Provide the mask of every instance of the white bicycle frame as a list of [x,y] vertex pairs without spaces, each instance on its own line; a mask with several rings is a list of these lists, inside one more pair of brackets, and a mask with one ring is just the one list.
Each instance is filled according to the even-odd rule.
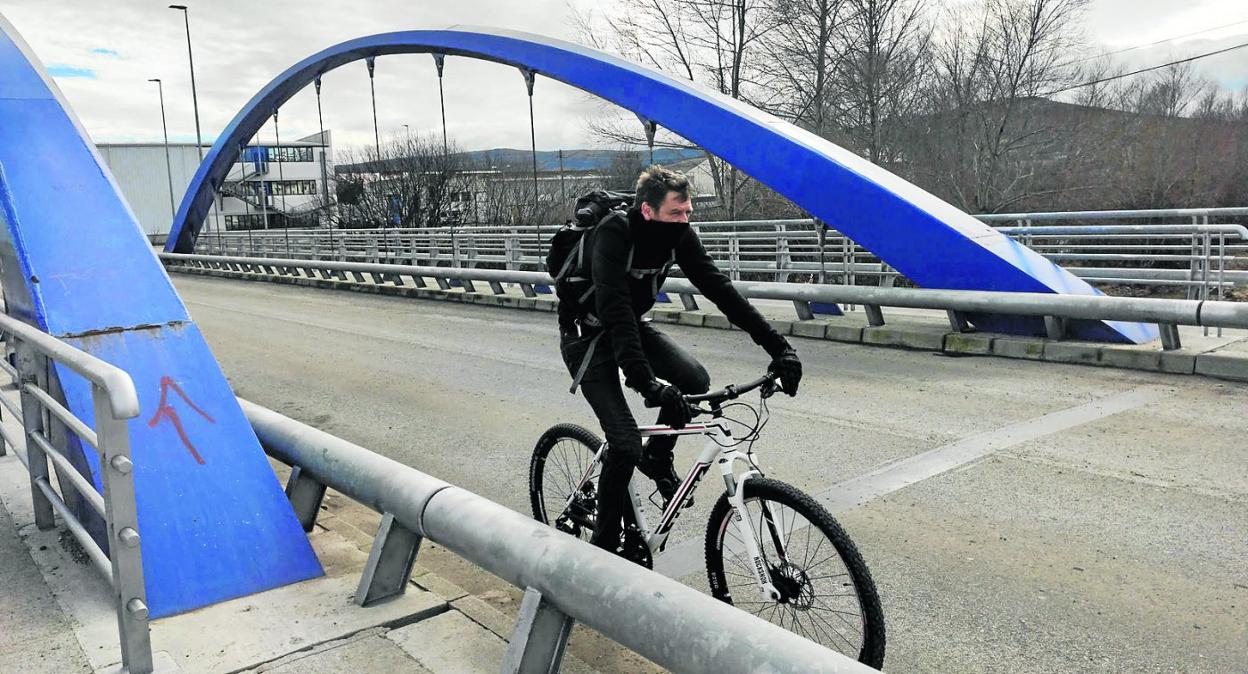
[[[750,523],[743,496],[745,482],[762,474],[755,466],[752,450],[740,451],[734,446],[730,429],[723,419],[713,419],[705,423],[694,423],[677,430],[665,425],[639,426],[642,439],[661,436],[707,435],[707,442],[652,530],[643,511],[643,500],[637,489],[638,478],[635,473],[629,489],[634,516],[643,539],[653,555],[663,547],[681,507],[713,464],[719,464],[729,502],[734,512],[733,521],[751,559],[751,566],[764,600],[778,601],[781,595],[772,582],[757,538]],[[564,506],[565,512],[575,496],[602,460],[607,444],[603,443],[599,448],[577,487]],[[773,539],[780,557],[784,559],[787,542],[779,540],[778,532],[773,531]],[[764,515],[770,523],[774,520],[769,508],[764,501]],[[745,464],[746,470],[738,475],[734,470],[738,461]]]

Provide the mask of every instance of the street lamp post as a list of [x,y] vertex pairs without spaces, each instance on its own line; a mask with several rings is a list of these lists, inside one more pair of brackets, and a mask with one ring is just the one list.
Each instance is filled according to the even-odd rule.
[[196,128],[197,148],[201,162],[203,158],[202,140],[198,110],[192,48],[191,47],[191,38],[189,26],[189,11],[186,5],[171,4],[168,8],[182,11],[186,28],[188,51],[188,57],[190,68],[195,124]]
[[164,147],[166,158],[168,187],[169,191],[169,199],[172,217],[176,217],[172,179],[170,152],[167,129],[165,110],[163,99],[163,88],[162,81],[158,78],[154,78],[147,81],[157,83],[160,102],[162,123],[162,129],[164,137]]

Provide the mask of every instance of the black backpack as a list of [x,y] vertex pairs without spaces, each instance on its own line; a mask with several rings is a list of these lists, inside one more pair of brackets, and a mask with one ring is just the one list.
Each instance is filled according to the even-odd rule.
[[586,275],[586,248],[591,230],[612,213],[624,213],[634,202],[634,192],[595,190],[577,199],[573,219],[568,221],[551,239],[545,264],[547,273],[553,278],[557,297],[562,301],[570,299],[579,303],[584,300],[580,297],[587,288],[592,288],[592,282]]

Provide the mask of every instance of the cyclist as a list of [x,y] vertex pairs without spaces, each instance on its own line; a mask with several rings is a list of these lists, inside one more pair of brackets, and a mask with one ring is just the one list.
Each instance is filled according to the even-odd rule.
[[600,423],[608,445],[599,482],[597,525],[591,543],[615,553],[621,552],[624,513],[628,503],[628,486],[635,467],[654,480],[662,497],[670,502],[680,483],[672,462],[676,436],[652,437],[645,448],[619,382],[619,370],[624,372],[625,384],[641,394],[649,407],[659,407],[658,423],[682,429],[691,419],[691,411],[681,395],[703,393],[709,389],[709,374],[695,358],[641,317],[651,308],[672,264],[678,264],[686,277],[738,327],[743,330],[772,357],[771,369],[779,376],[782,391],[795,396],[802,374],[801,363],[791,345],[736,291],[728,277],[715,266],[689,222],[692,206],[687,178],[655,164],[642,172],[636,184],[633,208],[608,215],[585,235],[587,275],[593,288],[579,299],[565,298],[559,304],[562,357]]

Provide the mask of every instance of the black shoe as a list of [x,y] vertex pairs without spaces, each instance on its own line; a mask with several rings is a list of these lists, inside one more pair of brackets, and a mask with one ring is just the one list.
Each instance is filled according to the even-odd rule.
[[[642,473],[654,481],[658,491],[663,500],[661,508],[664,512],[676,493],[682,481],[680,477],[676,472],[670,457],[666,460],[656,458],[649,456],[644,456],[637,467]],[[689,507],[694,503],[691,495],[687,498],[683,507]]]
[[653,569],[653,560],[649,549],[634,526],[614,536],[608,535],[601,538],[596,532],[589,542],[593,545],[633,563],[649,569]]
[[[680,480],[673,470],[670,476],[660,478],[655,480],[656,487],[663,500],[662,510],[666,511],[681,484]],[[692,507],[694,500],[691,493],[686,498],[681,507],[685,508]]]

